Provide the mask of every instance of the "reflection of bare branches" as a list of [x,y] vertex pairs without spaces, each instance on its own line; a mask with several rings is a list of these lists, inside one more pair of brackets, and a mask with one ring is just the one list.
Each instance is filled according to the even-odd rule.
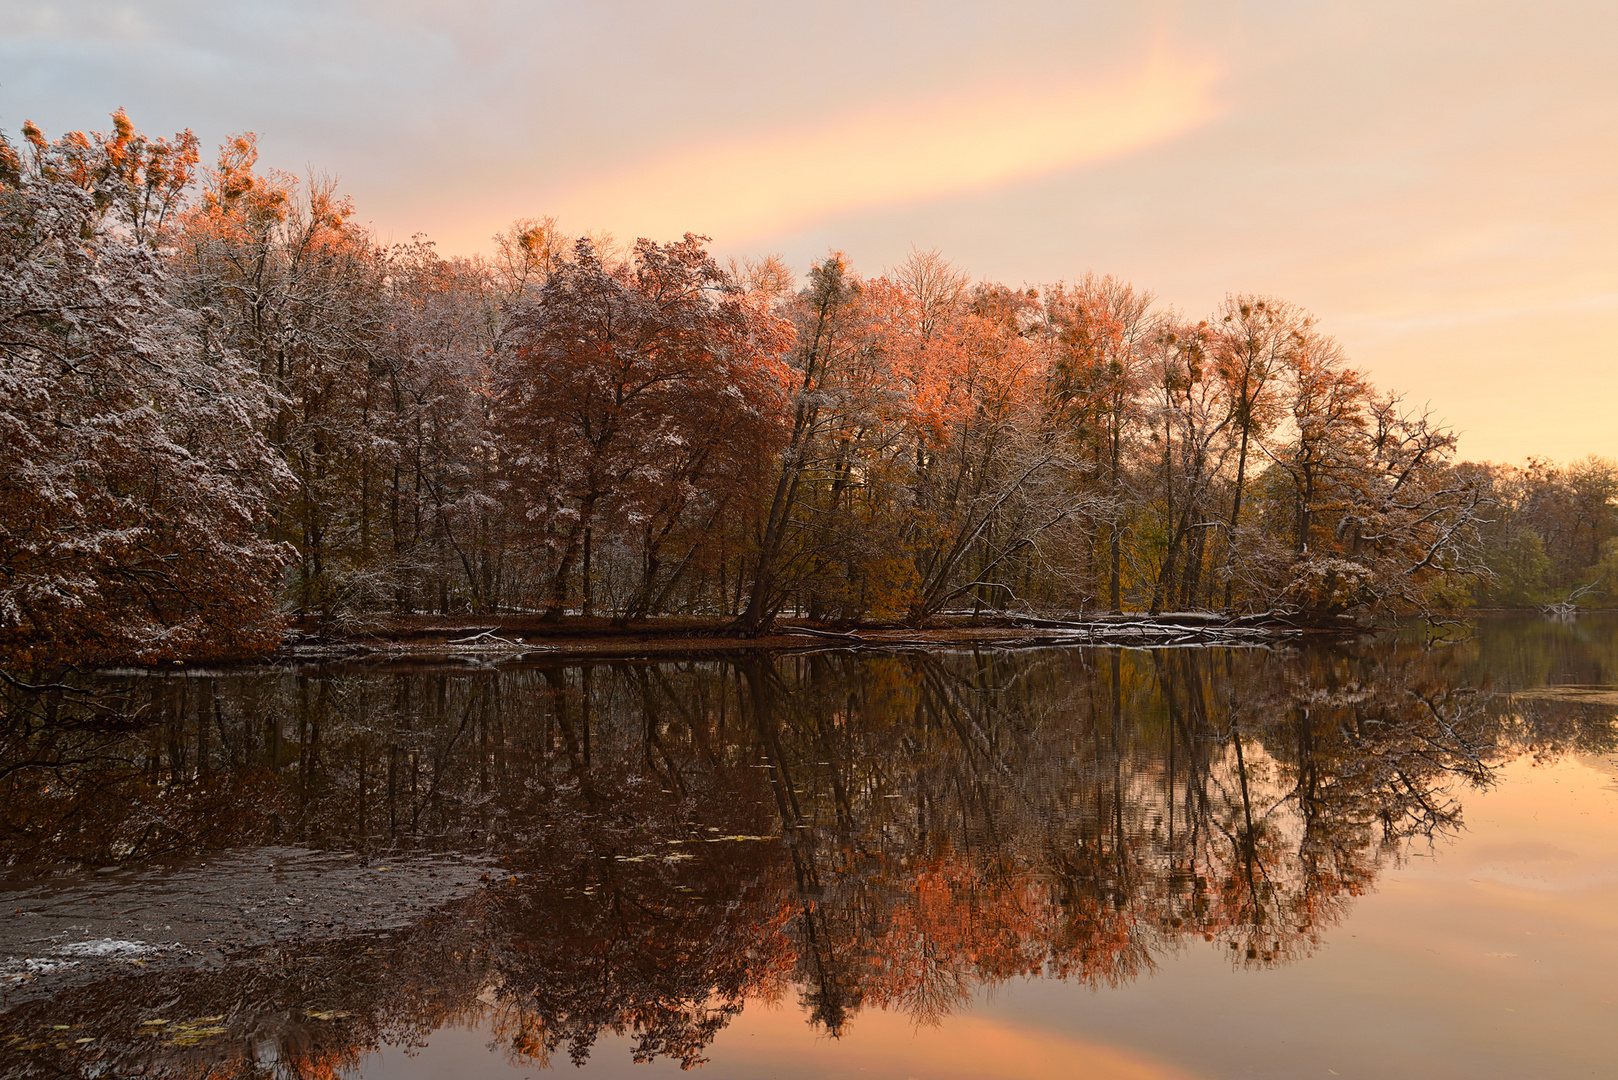
[[[283,842],[358,852],[479,851],[506,861],[477,894],[416,914],[408,931],[286,951],[248,941],[219,973],[155,970],[143,980],[109,979],[13,1010],[136,1031],[150,1010],[229,1016],[228,1036],[98,1043],[98,1053],[48,1050],[36,1071],[171,1074],[249,1075],[256,1067],[246,1047],[274,1043],[281,1075],[319,1075],[384,1042],[419,1041],[443,1023],[485,1023],[513,1059],[535,1064],[587,1057],[603,1031],[631,1035],[635,1056],[694,1063],[749,997],[796,993],[812,1022],[837,1035],[873,1004],[936,1024],[983,985],[1035,973],[1109,986],[1129,982],[1199,938],[1243,966],[1269,967],[1306,956],[1405,843],[1460,829],[1462,786],[1485,784],[1509,746],[1611,745],[1613,717],[1588,704],[1544,702],[1503,707],[1456,671],[1456,654],[1399,647],[1364,652],[1068,651],[880,655],[871,651],[667,664],[634,661],[467,672],[376,668],[121,681],[89,695],[14,687],[0,759],[4,857],[15,866],[132,862]],[[139,725],[94,722],[89,700]]]

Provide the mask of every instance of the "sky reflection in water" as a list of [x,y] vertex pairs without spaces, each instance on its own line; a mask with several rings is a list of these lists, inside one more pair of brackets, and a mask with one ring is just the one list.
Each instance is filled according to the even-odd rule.
[[[124,938],[169,945],[138,969],[119,957],[36,974],[8,960],[0,1065],[9,1074],[143,1069],[153,1075],[246,1075],[256,1062],[287,1075],[520,1075],[581,1060],[593,1075],[647,1075],[705,1059],[706,1076],[869,1076],[1586,1075],[1607,1067],[1618,989],[1618,800],[1611,766],[1615,708],[1601,692],[1521,693],[1546,684],[1613,687],[1618,659],[1614,620],[1593,618],[1567,628],[1537,621],[1486,623],[1474,641],[1432,650],[1411,642],[1302,653],[1051,651],[933,656],[830,653],[757,661],[429,672],[370,668],[139,681],[105,705],[110,716],[141,709],[143,727],[74,726],[84,709],[13,699],[7,758],[79,763],[11,773],[4,847],[15,868],[4,952],[47,957],[66,940]],[[117,920],[92,907],[100,881],[120,900]],[[255,851],[273,852],[274,875],[246,868]],[[123,868],[36,876],[77,863]]]

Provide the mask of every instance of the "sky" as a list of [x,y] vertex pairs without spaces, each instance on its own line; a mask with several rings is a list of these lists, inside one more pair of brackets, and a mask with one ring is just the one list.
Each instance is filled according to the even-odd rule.
[[1618,4],[1567,0],[1202,0],[1191,2],[926,3],[883,0],[796,2],[293,0],[64,3],[0,0],[0,128],[103,129],[120,105],[150,135],[190,128],[210,147],[236,131],[257,131],[264,165],[333,177],[386,242],[426,233],[446,255],[489,252],[493,235],[520,217],[556,216],[565,230],[668,240],[697,231],[719,256],[779,254],[801,271],[834,248],[866,275],[900,264],[912,250],[936,250],[974,277],[1035,286],[1101,272],[1124,277],[1187,317],[1205,316],[1230,292],[1276,295],[1309,309],[1374,381],[1458,429],[1464,459],[1618,457],[1618,61]]

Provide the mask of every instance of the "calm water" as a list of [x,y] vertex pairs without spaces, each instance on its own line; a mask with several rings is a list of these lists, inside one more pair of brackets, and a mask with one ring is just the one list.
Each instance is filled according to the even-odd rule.
[[696,1065],[717,1077],[1614,1076],[1618,1063],[1618,618],[1485,621],[1466,640],[1429,646],[1423,636],[1319,650],[824,652],[767,658],[472,667],[357,666],[107,679],[74,692],[9,692],[0,773],[7,894],[0,898],[0,1075],[526,1077],[548,1070],[641,1078]]

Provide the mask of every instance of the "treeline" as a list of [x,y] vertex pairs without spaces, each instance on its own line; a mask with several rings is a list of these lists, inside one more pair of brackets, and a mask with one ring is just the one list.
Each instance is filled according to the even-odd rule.
[[[717,265],[698,236],[621,247],[602,237],[566,242],[551,219],[515,223],[488,258],[441,258],[426,240],[384,248],[328,182],[259,168],[253,136],[234,137],[205,169],[193,134],[148,139],[119,111],[111,133],[72,133],[54,142],[28,124],[20,149],[0,138],[0,455],[0,634],[11,662],[198,656],[263,648],[287,611],[341,627],[407,611],[717,615],[757,632],[784,611],[819,619],[925,619],[947,609],[1283,609],[1315,617],[1468,602],[1489,578],[1488,556],[1534,562],[1535,524],[1502,525],[1491,512],[1512,480],[1502,471],[1453,465],[1453,433],[1370,384],[1306,312],[1275,298],[1233,295],[1206,319],[1186,319],[1110,276],[1029,289],[972,281],[930,252],[878,277],[862,277],[835,254],[809,269],[803,288],[778,260]],[[1535,589],[1558,587],[1560,539],[1541,536]],[[1579,532],[1572,548],[1609,557]]]
[[1476,580],[1473,593],[1478,604],[1509,607],[1567,604],[1591,607],[1618,607],[1618,462],[1593,456],[1566,466],[1532,458],[1522,467],[1468,464],[1460,466],[1489,498],[1489,520],[1481,530],[1484,559],[1491,573]]

